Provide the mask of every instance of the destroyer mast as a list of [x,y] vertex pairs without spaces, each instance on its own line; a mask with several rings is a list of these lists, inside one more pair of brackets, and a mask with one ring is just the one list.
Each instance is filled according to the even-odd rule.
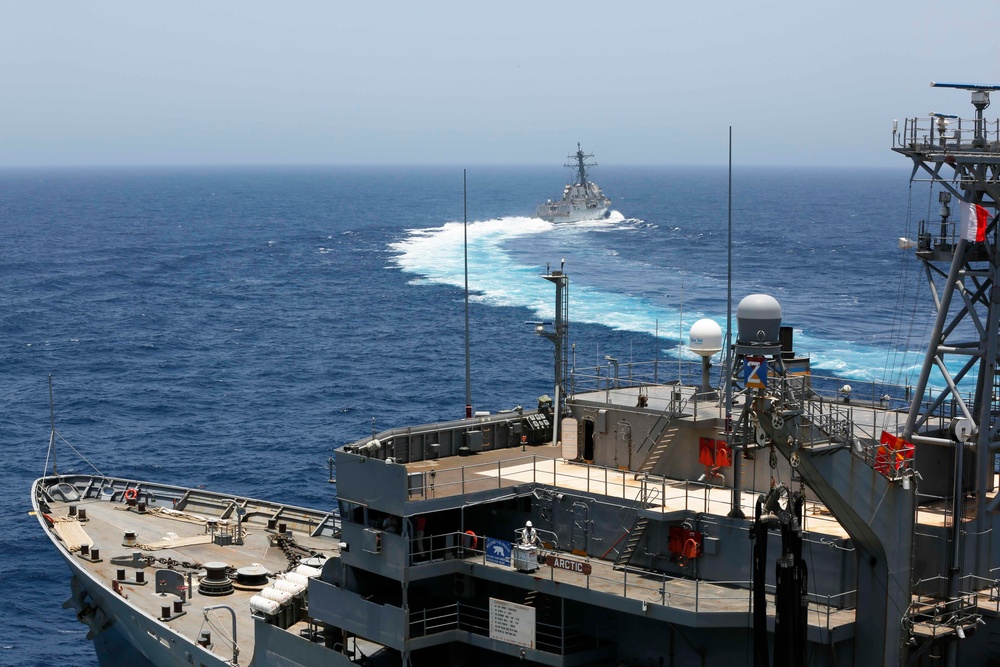
[[581,144],[578,141],[578,149],[574,155],[567,156],[569,160],[574,160],[574,162],[565,164],[564,167],[576,169],[577,173],[577,184],[586,189],[588,184],[587,177],[587,169],[597,166],[597,163],[586,163],[585,160],[595,157],[591,154],[585,154],[582,150]]

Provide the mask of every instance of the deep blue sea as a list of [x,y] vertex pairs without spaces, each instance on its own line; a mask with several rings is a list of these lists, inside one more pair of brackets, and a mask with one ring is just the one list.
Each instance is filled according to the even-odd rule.
[[[0,440],[4,453],[0,502],[0,665],[96,665],[85,627],[60,606],[69,594],[69,573],[29,514],[29,484],[43,472],[50,427],[48,376],[53,376],[56,429],[101,472],[322,508],[335,503],[326,465],[335,448],[382,428],[461,417],[465,408],[463,236],[468,236],[473,404],[478,411],[533,405],[540,394],[551,393],[552,347],[525,322],[552,316],[553,287],[538,276],[563,261],[570,278],[571,337],[580,365],[597,365],[608,354],[622,360],[676,359],[681,332],[702,316],[726,323],[727,169],[599,166],[591,175],[614,201],[612,217],[600,222],[555,225],[531,218],[535,205],[560,194],[568,171],[555,168],[479,167],[468,170],[468,227],[463,226],[463,168],[398,167],[46,169],[0,171]],[[775,295],[796,332],[796,350],[813,356],[814,373],[841,374],[855,380],[913,381],[921,357],[915,351],[932,315],[917,262],[895,244],[932,210],[928,191],[908,191],[909,163],[894,170],[848,170],[736,168],[733,172],[733,299],[761,291]],[[90,469],[67,445],[59,443],[60,472]]]

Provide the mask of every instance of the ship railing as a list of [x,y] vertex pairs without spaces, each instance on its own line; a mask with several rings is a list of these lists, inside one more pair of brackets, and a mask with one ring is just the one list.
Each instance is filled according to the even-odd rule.
[[[412,499],[444,497],[498,489],[532,483],[555,487],[558,493],[570,494],[575,490],[624,500],[643,509],[665,513],[681,510],[723,515],[731,511],[732,489],[707,482],[671,478],[605,466],[573,464],[565,460],[532,454],[491,463],[471,464],[439,469],[431,473],[410,473],[428,475],[429,482],[423,485],[413,485]],[[807,503],[805,530],[816,520],[819,527],[834,519],[823,514],[823,507],[817,503]],[[765,490],[744,489],[740,499],[744,510],[752,514],[756,497]]]
[[[939,575],[916,582],[913,587],[913,600],[907,611],[905,621],[911,632],[916,628],[921,634],[935,637],[954,633],[957,628],[974,625],[980,620],[979,592],[974,590],[964,590],[953,596],[948,596],[945,592],[948,586],[948,578]],[[975,586],[975,581],[966,576],[961,579],[962,587]]]
[[[595,575],[588,578],[588,589],[590,585],[589,579],[596,579],[621,586],[622,597],[640,600],[646,604],[655,604],[700,613],[749,611],[752,606],[752,582],[748,580],[707,580],[696,578],[675,576],[631,567],[623,567],[621,581]],[[817,626],[831,630],[836,621],[835,616],[841,612],[850,612],[854,607],[857,590],[853,589],[833,594],[808,593],[810,621]],[[768,585],[764,589],[773,596],[776,591],[774,585]]]
[[[480,557],[485,565],[487,559],[486,540],[497,536],[478,534],[471,529],[466,531],[456,531],[423,536],[422,538],[410,536],[410,548],[409,565],[415,567],[438,562],[449,559]],[[559,550],[558,536],[552,531],[537,527],[536,531],[544,548],[551,550]],[[510,543],[521,543],[523,528],[515,529],[514,538],[498,538]]]
[[[809,602],[807,613],[807,618],[815,614],[814,620],[816,625],[823,627],[827,630],[832,630],[834,625],[834,615],[845,612],[850,613],[856,609],[857,589],[853,589],[836,594],[824,595],[813,593],[807,595]],[[770,592],[776,593],[776,587],[765,586],[766,591],[771,588]]]
[[[839,443],[850,446],[853,454],[891,480],[898,480],[912,474],[914,446],[897,438],[906,422],[911,388],[883,383],[866,383],[860,386],[867,389],[859,394],[854,385],[842,385],[836,390],[836,383],[844,380],[812,376],[806,380],[798,377],[777,378],[769,390],[780,399],[779,411],[787,415],[803,414],[811,428],[799,428],[797,436],[802,445],[809,447]],[[933,396],[929,393],[922,412],[930,415],[926,422],[931,427],[944,428],[961,413],[956,400],[947,401],[930,412]]]
[[[672,479],[657,475],[644,475],[638,478],[642,486],[639,496],[644,511],[664,514],[682,510],[689,513],[699,513],[707,515],[724,516],[732,510],[732,488],[704,481]],[[805,500],[802,530],[825,533],[838,524],[837,520],[822,503],[814,500]],[[767,489],[743,488],[740,497],[740,506],[746,515],[752,516],[758,496],[766,494]]]
[[[548,579],[553,582],[562,577],[568,577],[558,582],[562,585],[575,585],[590,590],[597,590],[648,604],[656,604],[688,611],[705,613],[711,611],[739,612],[750,609],[752,586],[751,580],[709,580],[688,576],[680,576],[626,565],[619,570],[592,568],[589,574],[574,575],[555,567],[549,567]],[[472,543],[469,533],[456,532],[427,537],[429,548],[413,551],[411,565],[415,567],[456,558],[477,559],[485,566],[492,562],[488,559],[485,544],[486,536],[478,535]],[[477,615],[486,611],[464,603],[460,603],[411,613],[411,636],[416,637],[456,629],[471,630]],[[856,589],[832,594],[807,593],[812,624],[830,629],[838,612],[852,610],[856,597]],[[557,626],[553,626],[551,645],[574,646],[567,636],[559,636]],[[546,544],[541,553],[558,554],[562,552]],[[773,595],[775,590],[773,585],[768,585],[765,590]],[[825,546],[830,546],[823,541],[807,540]],[[539,572],[534,572],[531,577],[539,578]],[[538,643],[543,643],[540,635]]]
[[410,536],[410,542],[409,561],[411,566],[419,566],[457,558],[466,558],[485,555],[485,536],[476,534],[472,531],[464,532],[458,531],[444,533],[426,534],[421,538]]
[[476,607],[458,602],[438,607],[415,610],[411,609],[409,616],[410,637],[414,638],[434,635],[443,632],[462,629],[475,631],[473,630],[480,625],[479,619],[475,618]]
[[[604,581],[608,583],[602,590],[616,585],[621,587],[623,597],[642,600],[649,604],[655,604],[703,613],[707,611],[705,604],[713,611],[733,611],[748,610],[752,595],[752,582],[748,580],[710,580],[674,575],[627,566],[621,569],[622,576],[620,580],[593,574],[588,578],[587,587],[591,588],[589,579]],[[807,593],[807,598],[810,604],[810,610],[816,613],[815,624],[831,627],[832,615],[840,611],[853,609],[857,591],[854,589],[832,594]],[[773,595],[776,587],[770,584],[765,587],[766,592]]]
[[[585,391],[609,391],[614,389],[680,385],[687,387],[700,387],[702,380],[701,362],[680,361],[662,361],[642,362],[612,362],[606,365],[573,368],[571,372],[571,386],[573,395]],[[850,385],[852,391],[850,395],[854,400],[883,405],[887,409],[901,409],[908,408],[913,390],[912,386],[874,380],[863,380],[811,373],[806,375],[791,375],[787,379],[803,386],[813,396],[836,400],[844,398],[840,391],[845,384]],[[721,396],[723,392],[722,364],[712,366],[711,386]],[[769,382],[780,379],[773,373],[769,373]]]
[[[822,594],[814,592],[807,592],[806,596],[808,603],[808,619],[815,625],[829,630],[833,628],[836,620],[834,616],[842,614],[852,614],[856,608],[857,589],[852,589],[843,592],[831,594]],[[765,584],[765,593],[776,596],[777,588],[772,584]]]
[[1000,574],[997,573],[1000,568],[995,568],[989,571],[994,577],[990,578],[969,574],[960,579],[960,587],[964,590],[980,592],[978,600],[980,608],[991,610],[994,615],[1000,615]]
[[729,602],[733,605],[724,609],[726,611],[747,610],[751,592],[751,584],[750,580],[711,581],[694,578],[673,576],[665,573],[656,573],[643,569],[626,566],[621,569],[622,576],[620,582],[606,577],[592,576],[594,578],[621,585],[622,597],[639,599],[648,604],[657,604],[696,612],[705,612],[704,603],[709,602],[714,610],[719,610],[723,603]]
[[[901,427],[914,397],[914,386],[874,380],[864,381],[834,376],[813,375],[808,375],[804,387],[798,375],[787,379],[789,396],[794,399],[820,401],[829,404],[839,404],[871,408],[881,413],[894,412],[903,413],[898,422],[890,417],[889,421]],[[935,395],[939,390],[930,388],[921,403],[921,414],[927,416],[932,425],[944,426],[963,414],[958,402],[953,398],[930,410]],[[970,393],[963,398],[966,404],[971,404],[973,397]]]
[[988,120],[984,119],[981,131],[981,142],[973,143],[976,139],[976,119],[948,119],[943,132],[938,118],[933,116],[905,118],[902,129],[895,127],[893,133],[893,148],[918,151],[937,151],[960,152],[968,151],[983,152],[1000,152],[1000,119]]
[[689,480],[678,480],[650,474],[639,474],[632,470],[591,464],[579,465],[562,459],[532,454],[489,463],[475,463],[438,469],[430,473],[414,473],[428,476],[429,481],[423,485],[412,485],[411,499],[446,497],[522,485],[526,483],[549,485],[567,493],[577,490],[636,503],[647,508],[657,505],[672,505],[667,511],[677,510],[677,501],[683,498],[683,508],[711,512],[713,508],[720,511],[723,503],[712,495],[712,489],[728,493],[729,489]]
[[918,224],[917,251],[925,251],[938,250],[946,252],[954,251],[958,245],[960,227],[957,221],[953,220],[937,221],[920,220]]
[[[783,379],[770,373],[768,383],[781,382],[789,397],[796,397],[800,400],[810,399],[834,403],[847,401],[856,405],[875,406],[886,411],[907,411],[912,401],[914,389],[911,385],[875,380],[864,380],[811,373],[806,375],[791,375]],[[670,386],[701,387],[701,362],[680,362],[661,360],[644,362],[610,362],[606,365],[573,368],[571,372],[571,393],[575,395],[583,391],[610,391],[614,389],[654,386]],[[931,415],[942,421],[962,416],[957,402],[953,400],[940,405]],[[712,387],[722,396],[723,380],[717,369],[722,370],[722,364],[713,365]],[[922,414],[927,414],[935,391],[930,389],[923,403]],[[971,396],[965,399],[967,404],[971,402]],[[845,394],[845,385],[850,390]]]
[[[938,540],[946,539],[938,527],[950,525],[953,510],[950,496],[927,493],[917,486],[915,493],[916,501],[914,534],[919,537]],[[923,526],[928,526],[931,530],[924,530]]]
[[[444,632],[459,630],[482,636],[490,636],[490,608],[464,602],[457,602],[441,606],[409,611],[409,638],[427,637]],[[591,619],[585,623],[563,626],[536,620],[535,627],[535,646],[540,651],[562,655],[597,649],[610,643],[611,639],[608,632],[606,623],[599,619]]]
[[580,488],[586,492],[632,500],[641,492],[641,485],[635,478],[635,471],[591,465],[573,465],[562,459],[530,454],[491,463],[475,463],[439,469],[427,474],[430,480],[422,487],[416,486],[410,497],[435,498],[521,485],[527,483],[545,484],[560,487]]
[[[574,367],[571,371],[570,383],[572,395],[584,391],[609,391],[613,389],[680,384],[690,386],[700,386],[702,378],[701,362],[656,360],[641,362],[620,362],[614,360],[605,365]],[[721,384],[718,373],[715,373],[715,385]],[[661,375],[665,378],[670,378],[661,380]]]

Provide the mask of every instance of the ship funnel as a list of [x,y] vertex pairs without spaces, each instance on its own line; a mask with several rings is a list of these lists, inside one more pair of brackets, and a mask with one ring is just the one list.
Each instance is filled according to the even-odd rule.
[[737,307],[738,332],[737,341],[737,352],[741,354],[762,355],[771,355],[781,353],[781,332],[782,310],[777,300],[767,294],[752,294],[745,297]]

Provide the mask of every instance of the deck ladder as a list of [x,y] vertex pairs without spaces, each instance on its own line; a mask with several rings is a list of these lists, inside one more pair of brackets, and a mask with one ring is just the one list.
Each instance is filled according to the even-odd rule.
[[649,519],[645,517],[639,516],[636,520],[630,533],[629,537],[615,561],[614,569],[620,570],[628,566],[644,535]]
[[677,424],[673,423],[673,419],[667,418],[667,421],[645,459],[642,465],[637,472],[637,477],[642,475],[651,473],[668,449],[679,429]]

